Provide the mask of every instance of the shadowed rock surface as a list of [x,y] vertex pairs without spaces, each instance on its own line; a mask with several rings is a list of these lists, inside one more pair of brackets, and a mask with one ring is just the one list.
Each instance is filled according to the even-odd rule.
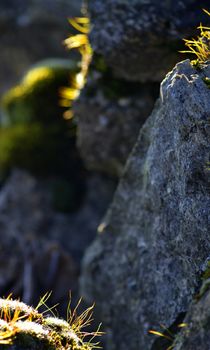
[[40,296],[52,290],[53,294],[50,301],[52,305],[60,303],[60,311],[65,313],[69,290],[73,291],[73,299],[77,299],[78,276],[80,268],[80,261],[86,247],[93,239],[98,225],[111,199],[114,188],[114,183],[96,175],[91,177],[87,181],[87,190],[83,202],[77,212],[66,214],[60,213],[54,210],[52,202],[52,193],[47,181],[38,179],[20,170],[15,170],[0,191],[0,228],[1,236],[0,259],[0,289],[2,295],[8,295],[11,291],[15,297],[20,296],[25,302],[37,304]]
[[194,302],[191,306],[188,311],[185,320],[184,318],[185,326],[182,332],[178,335],[174,344],[174,350],[210,350],[210,335],[209,331],[210,321],[210,292],[208,291],[198,302],[194,301]]
[[208,167],[210,152],[210,90],[202,79],[210,76],[210,68],[208,64],[199,71],[192,67],[188,59],[178,64],[166,77],[161,86],[160,98],[153,112],[141,130],[138,140],[127,162],[126,168],[104,222],[99,227],[100,235],[88,251],[84,260],[83,276],[81,280],[82,293],[88,301],[96,301],[100,318],[107,330],[107,347],[112,350],[139,349],[150,350],[155,338],[148,334],[148,329],[157,329],[160,324],[170,327],[182,313],[187,310],[195,292],[203,266],[210,253],[209,231],[210,227],[210,177]]
[[161,1],[153,0],[92,0],[88,1],[91,20],[93,24],[90,38],[93,49],[104,57],[108,65],[114,68],[115,72],[120,76],[129,80],[146,81],[161,81],[167,72],[180,60],[180,56],[177,52],[182,49],[181,38],[193,35],[198,23],[198,17],[205,23],[206,17],[202,12],[202,8],[207,6],[206,0],[199,1],[199,6],[197,0],[186,0],[182,1],[166,0]]
[[74,111],[78,121],[77,143],[82,157],[89,169],[101,171],[110,175],[120,176],[128,156],[137,138],[140,128],[152,110],[159,90],[157,85],[149,84],[141,84],[129,83],[125,81],[104,79],[102,74],[95,72],[95,78],[91,77],[82,92],[79,99],[74,105]]

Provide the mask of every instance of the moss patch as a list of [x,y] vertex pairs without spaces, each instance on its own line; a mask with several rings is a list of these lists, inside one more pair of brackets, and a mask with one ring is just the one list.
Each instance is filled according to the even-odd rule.
[[33,308],[29,307],[25,304],[15,300],[7,299],[0,299],[0,346],[2,350],[46,350],[91,350],[94,346],[94,344],[86,343],[80,335],[80,328],[74,326],[74,322],[72,325],[65,321],[55,317],[46,317]]
[[76,63],[64,60],[49,60],[35,66],[29,70],[18,85],[7,92],[3,97],[1,103],[3,111],[3,116],[0,129],[0,180],[4,180],[7,176],[12,168],[17,167],[28,171],[37,176],[57,179],[52,187],[53,206],[57,210],[66,212],[76,210],[83,197],[84,191],[84,169],[76,147],[76,126],[74,120],[65,120],[63,116],[67,108],[61,107],[60,102],[60,89],[74,81],[78,69]]
[[43,123],[60,122],[64,122],[62,116],[65,109],[59,105],[59,98],[60,100],[59,92],[61,88],[69,84],[73,81],[78,70],[76,64],[70,61],[68,66],[65,61],[57,61],[59,62],[49,60],[44,62],[44,64],[41,63],[28,71],[19,84],[8,91],[2,98],[1,105],[3,112],[3,124],[7,126],[10,125],[39,121]]

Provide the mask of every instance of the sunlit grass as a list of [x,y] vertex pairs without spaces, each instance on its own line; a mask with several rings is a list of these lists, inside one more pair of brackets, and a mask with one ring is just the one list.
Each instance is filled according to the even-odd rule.
[[[82,299],[80,299],[75,308],[71,311],[71,299],[69,302],[66,321],[58,318],[53,311],[57,305],[50,308],[47,306],[47,302],[51,295],[51,293],[46,293],[40,300],[36,308],[29,307],[18,300],[13,300],[11,294],[5,299],[0,299],[0,345],[9,345],[14,344],[19,334],[28,334],[35,338],[45,340],[55,348],[61,350],[65,349],[78,350],[91,350],[100,348],[99,343],[94,341],[95,338],[103,334],[100,330],[100,324],[96,331],[91,332],[87,332],[86,328],[90,326],[93,320],[93,312],[94,304],[78,315],[77,311]],[[44,307],[45,311],[39,312],[39,309]]]
[[[176,335],[166,327],[164,325],[160,325],[163,330],[163,332],[158,331],[154,330],[149,330],[148,333],[156,336],[161,337],[167,340],[170,344],[166,349],[162,349],[165,350],[172,350],[174,347],[174,343]],[[179,324],[178,324],[177,328],[182,328],[187,327],[187,324],[185,323],[181,323]]]
[[[194,64],[199,63],[204,63],[210,60],[210,27],[208,26],[203,26],[201,23],[198,28],[200,31],[200,33],[198,37],[194,39],[184,39],[185,45],[188,49],[180,52],[185,53],[189,53],[195,55],[197,61],[193,61]],[[210,16],[210,12],[204,9],[202,10],[209,16]]]
[[[71,49],[75,49],[81,54],[80,70],[76,76],[70,87],[66,87],[61,89],[60,90],[61,99],[60,104],[65,107],[71,107],[74,100],[78,98],[81,90],[84,86],[86,82],[88,71],[89,66],[92,59],[92,49],[89,40],[88,36],[90,29],[90,22],[88,17],[77,17],[69,20],[70,25],[80,33],[70,35],[64,42],[68,49],[73,50]],[[64,119],[71,119],[73,115],[72,111],[70,110],[64,113]]]

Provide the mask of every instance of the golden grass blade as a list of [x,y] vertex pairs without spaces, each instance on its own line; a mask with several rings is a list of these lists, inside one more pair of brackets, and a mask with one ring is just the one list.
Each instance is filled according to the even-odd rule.
[[209,16],[210,16],[210,12],[208,10],[204,9],[201,9]]
[[[200,31],[200,36],[195,39],[184,39],[185,45],[186,46],[187,46],[189,50],[180,51],[180,52],[185,53],[189,53],[194,54],[197,58],[199,63],[203,63],[210,59],[210,27],[206,26],[203,26],[201,22],[198,28]],[[209,16],[210,16],[210,12],[204,9],[202,10]]]
[[182,328],[187,327],[187,323],[182,323],[178,325],[178,328]]
[[148,333],[159,336],[159,337],[163,337],[170,341],[173,341],[173,338],[162,333],[157,331],[151,330],[149,330]]
[[69,19],[69,22],[72,26],[73,27],[77,30],[82,33],[87,34],[89,33],[89,25],[85,24],[80,24],[79,21],[78,21],[75,19]]

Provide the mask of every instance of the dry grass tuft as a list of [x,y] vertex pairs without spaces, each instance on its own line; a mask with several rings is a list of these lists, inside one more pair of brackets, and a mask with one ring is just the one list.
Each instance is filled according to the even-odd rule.
[[[195,39],[184,39],[185,45],[186,47],[187,45],[188,50],[180,51],[183,53],[188,53],[192,54],[196,56],[196,60],[193,61],[194,64],[204,63],[210,60],[210,27],[201,25],[197,28],[201,31],[200,32],[199,36]],[[204,9],[202,10],[209,16],[210,16],[210,12]]]

